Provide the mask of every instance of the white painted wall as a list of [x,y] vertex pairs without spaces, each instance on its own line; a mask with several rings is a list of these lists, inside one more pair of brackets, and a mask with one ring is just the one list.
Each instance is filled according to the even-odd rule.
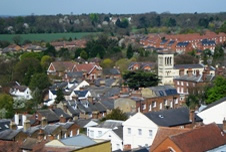
[[[136,114],[123,123],[123,144],[126,145],[130,144],[131,146],[131,148],[137,148],[140,146],[148,146],[152,145],[152,144],[157,132],[158,126],[154,123],[151,120],[141,113],[138,113]],[[142,131],[142,135],[139,135],[138,130],[139,129],[143,130]],[[152,136],[149,136],[149,130],[153,131],[152,132]],[[128,127],[129,128],[131,129],[131,133],[129,135],[128,131]]]
[[91,127],[87,127],[87,136],[93,139],[97,139],[108,131],[113,129],[109,128],[105,128]]
[[222,124],[224,119],[225,117],[226,119],[226,99],[225,101],[219,104],[215,105],[215,106],[203,111],[199,113],[198,112],[198,116],[202,118],[203,119],[203,123],[206,124],[212,123],[215,122],[217,124]]
[[11,93],[13,95],[18,99],[26,99],[27,100],[32,99],[31,92],[31,90],[27,87],[25,91],[23,92],[22,92],[18,89],[13,90]]
[[97,139],[111,140],[112,150],[112,151],[119,150],[117,149],[123,150],[123,139],[122,139],[116,134],[111,130],[108,131],[100,137]]

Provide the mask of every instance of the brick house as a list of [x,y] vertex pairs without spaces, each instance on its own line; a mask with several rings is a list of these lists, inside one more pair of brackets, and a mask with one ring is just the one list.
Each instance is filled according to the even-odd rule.
[[179,100],[179,94],[178,94],[176,89],[170,86],[155,86],[157,87],[144,88],[141,90],[142,96],[144,99],[145,100],[136,102],[136,107],[137,111],[139,111],[145,113],[152,111],[157,111],[166,109],[171,108],[177,108],[182,106],[182,102],[184,101]]
[[182,54],[190,52],[193,50],[192,45],[190,42],[178,42],[176,46],[176,52],[180,54]]
[[201,152],[211,150],[218,147],[222,146],[226,144],[226,135],[217,125],[213,123],[213,124],[206,125],[181,134],[169,136],[154,149],[150,151],[157,152],[168,151],[187,152]]

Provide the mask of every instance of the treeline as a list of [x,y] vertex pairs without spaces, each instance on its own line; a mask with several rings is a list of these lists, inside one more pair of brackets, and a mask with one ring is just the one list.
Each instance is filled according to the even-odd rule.
[[96,14],[68,15],[64,15],[60,14],[53,16],[36,16],[32,15],[28,16],[23,16],[0,18],[0,34],[9,34],[14,33],[18,34],[29,33],[51,33],[74,32],[98,32],[102,31],[107,32],[113,34],[117,33],[122,34],[128,34],[134,29],[138,29],[138,32],[166,32],[189,33],[196,32],[202,29],[209,29],[216,32],[226,32],[226,13],[220,13],[210,14],[206,13],[198,14],[200,13],[188,14],[175,14],[165,13],[159,14],[152,12],[153,13],[137,14],[122,15],[104,14]]

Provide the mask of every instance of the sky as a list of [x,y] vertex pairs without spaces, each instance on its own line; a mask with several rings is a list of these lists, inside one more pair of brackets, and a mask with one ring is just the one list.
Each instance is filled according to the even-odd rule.
[[46,15],[67,14],[71,14],[72,11],[74,15],[75,14],[90,13],[101,13],[122,14],[130,14],[141,13],[154,12],[161,13],[165,12],[176,13],[192,13],[196,12],[201,13],[209,13],[226,12],[226,0],[0,0],[0,15],[10,15],[14,16],[27,15],[35,14],[33,15]]

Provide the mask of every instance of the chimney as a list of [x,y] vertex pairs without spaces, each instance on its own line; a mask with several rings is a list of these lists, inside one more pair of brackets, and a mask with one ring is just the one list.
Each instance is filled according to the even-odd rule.
[[44,138],[44,134],[45,136],[44,131],[45,130],[40,129],[38,135],[38,141],[41,142]]
[[188,72],[188,77],[191,77],[192,75],[192,69],[188,69],[187,74]]
[[184,75],[184,69],[180,69],[179,71],[179,75],[182,76]]
[[17,130],[17,127],[16,122],[15,124],[12,120],[10,123],[10,129],[13,130]]
[[105,80],[101,80],[100,82],[100,86],[103,86],[101,87],[105,86]]
[[19,126],[19,114],[17,112],[14,116],[14,119],[16,120],[14,120],[17,126],[18,124]]
[[89,103],[93,103],[93,97],[89,96],[88,95],[88,99]]
[[189,121],[193,123],[192,124],[196,123],[194,122],[195,120],[194,111],[195,110],[191,109],[189,111]]
[[23,113],[22,118],[22,124],[23,126],[27,118],[25,113],[24,115]]
[[42,128],[46,126],[47,125],[47,121],[46,117],[42,117],[41,122],[41,126]]
[[196,72],[196,76],[197,78],[200,74],[198,69]]
[[62,114],[60,117],[60,123],[66,123],[66,119],[65,116],[64,118]]
[[226,131],[226,119],[224,117],[223,124],[223,131]]
[[24,131],[26,131],[31,127],[30,120],[25,120],[24,125]]
[[67,104],[65,102],[63,105],[63,109],[66,114],[67,112]]

